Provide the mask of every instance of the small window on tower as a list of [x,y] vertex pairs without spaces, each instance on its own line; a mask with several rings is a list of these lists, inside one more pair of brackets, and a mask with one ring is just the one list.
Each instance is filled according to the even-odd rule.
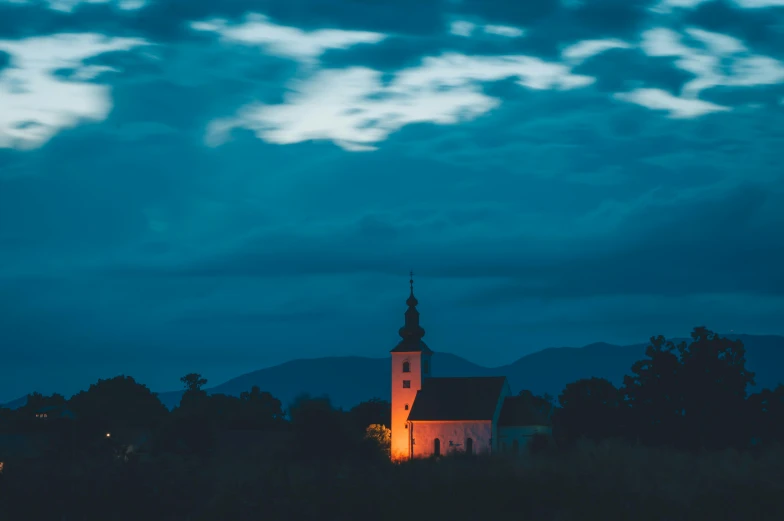
[[409,409],[409,405],[407,404],[405,404],[405,410],[408,411]]
[[423,363],[423,370],[424,374],[429,374],[429,362],[428,360],[424,360]]
[[406,362],[403,362],[402,371],[405,373],[409,373],[410,371],[410,364],[408,361],[404,361]]
[[411,387],[410,383],[411,384],[410,380],[404,380],[403,383],[403,388],[409,388]]

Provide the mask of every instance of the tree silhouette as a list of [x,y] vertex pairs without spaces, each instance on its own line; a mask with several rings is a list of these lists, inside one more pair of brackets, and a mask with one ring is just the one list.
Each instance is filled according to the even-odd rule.
[[189,373],[179,379],[186,389],[182,397],[178,408],[177,409],[178,414],[191,414],[208,415],[207,406],[207,392],[201,388],[207,384],[207,380],[197,373]]
[[364,437],[364,431],[357,431],[351,423],[347,414],[341,410],[333,408],[328,397],[311,397],[307,395],[299,395],[289,407],[290,422],[294,441],[294,449],[299,457],[325,460],[343,458],[353,450]]
[[63,395],[57,393],[47,396],[37,392],[32,392],[34,393],[28,394],[26,404],[19,409],[29,413],[34,412],[45,407],[58,407],[65,406],[67,401]]
[[373,398],[367,401],[362,402],[353,407],[349,412],[352,420],[356,426],[364,432],[370,425],[382,425],[388,427],[391,425],[391,405],[388,401],[377,398]]
[[749,421],[746,399],[748,386],[754,384],[754,374],[746,369],[745,350],[742,341],[723,338],[703,327],[698,327],[691,333],[692,343],[681,342],[678,347],[681,362],[680,383],[683,395],[683,407],[684,427],[682,445],[687,447],[716,449],[728,447],[742,447],[748,444],[751,434],[748,429]]
[[752,423],[755,428],[754,436],[763,444],[772,444],[784,442],[784,385],[779,384],[774,390],[764,389],[748,398],[749,406],[749,412],[752,417]]
[[691,341],[683,341],[677,344],[661,336],[653,338],[646,350],[647,359],[636,362],[632,368],[633,375],[625,377],[623,389],[633,413],[634,430],[638,438],[649,444],[666,444],[684,448],[715,448],[746,446],[751,436],[749,426],[752,418],[746,400],[747,387],[754,384],[754,375],[745,368],[745,349],[741,341],[723,338],[703,327],[696,327],[691,335]]
[[567,385],[559,397],[561,408],[555,412],[554,423],[554,428],[558,433],[559,438],[568,443],[572,442],[580,438],[585,438],[596,441],[621,435],[625,409],[620,391],[608,380],[601,378],[588,378],[579,380]]
[[100,379],[87,390],[74,395],[68,402],[69,407],[74,413],[78,421],[88,424],[101,430],[109,430],[119,428],[151,428],[156,426],[167,416],[167,410],[155,394],[150,391],[145,385],[137,383],[131,376],[118,376],[107,380]]
[[201,374],[195,373],[190,373],[180,378],[180,379],[187,391],[196,392],[201,391],[203,386],[207,384],[207,379],[202,378]]
[[258,386],[253,386],[250,392],[242,392],[239,399],[240,404],[239,413],[241,420],[239,420],[245,428],[263,429],[280,425],[284,421],[285,415],[283,410],[281,401],[268,392],[262,392]]
[[634,363],[631,369],[632,375],[624,377],[622,391],[626,398],[630,407],[630,423],[632,436],[647,444],[673,444],[682,426],[683,397],[678,378],[680,367],[677,348],[672,341],[668,341],[662,336],[651,338],[645,352],[647,358]]
[[529,390],[521,390],[518,394],[516,398],[519,403],[519,406],[528,411],[532,422],[541,425],[549,425],[555,408],[553,397],[547,394],[540,396],[536,395]]

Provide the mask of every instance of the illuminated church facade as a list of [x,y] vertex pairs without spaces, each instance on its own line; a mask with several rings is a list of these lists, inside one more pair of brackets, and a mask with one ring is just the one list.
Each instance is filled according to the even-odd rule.
[[426,333],[419,323],[418,301],[414,296],[412,276],[404,326],[398,331],[402,339],[391,352],[391,458],[398,460],[444,455],[454,452],[473,453],[515,452],[526,445],[535,434],[550,434],[549,426],[532,424],[520,408],[520,401],[513,397],[505,376],[479,377],[432,377],[432,358],[433,352],[422,339]]

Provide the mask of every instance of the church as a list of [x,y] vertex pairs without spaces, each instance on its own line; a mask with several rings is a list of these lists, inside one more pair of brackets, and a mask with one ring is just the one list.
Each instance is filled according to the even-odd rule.
[[550,427],[531,420],[530,414],[521,407],[520,401],[512,395],[508,381],[505,376],[479,377],[432,377],[432,351],[423,340],[425,333],[419,322],[418,302],[414,295],[412,273],[404,325],[398,332],[402,339],[391,352],[391,459],[398,460],[444,455],[454,452],[474,454],[504,452],[516,452],[538,434],[550,435]]

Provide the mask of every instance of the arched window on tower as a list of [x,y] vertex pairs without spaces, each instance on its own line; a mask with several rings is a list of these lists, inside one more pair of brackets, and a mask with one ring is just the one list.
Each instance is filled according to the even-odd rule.
[[409,404],[405,404],[405,410],[408,411],[409,409]]
[[436,438],[435,440],[434,438],[434,446],[433,455],[436,456],[440,456],[441,452],[440,439]]
[[402,372],[407,373],[411,372],[410,371],[410,364],[408,361],[404,361],[402,365]]

